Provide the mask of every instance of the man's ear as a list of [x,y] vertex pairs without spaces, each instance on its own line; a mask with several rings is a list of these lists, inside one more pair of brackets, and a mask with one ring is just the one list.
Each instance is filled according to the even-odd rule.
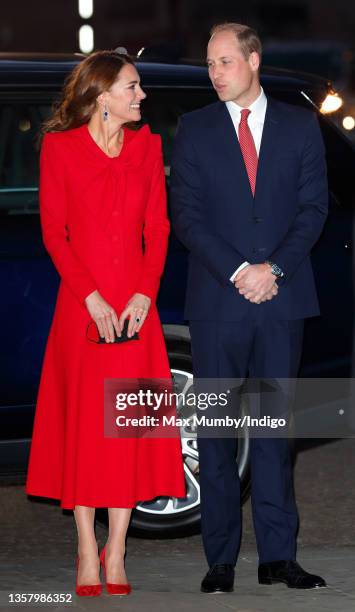
[[255,71],[257,71],[259,69],[260,65],[260,58],[259,54],[255,51],[254,51],[250,53],[249,57],[249,61],[251,68]]

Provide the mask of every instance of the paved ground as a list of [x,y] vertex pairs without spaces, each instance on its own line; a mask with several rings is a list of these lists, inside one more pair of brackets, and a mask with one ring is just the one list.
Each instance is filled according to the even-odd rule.
[[[6,610],[20,606],[8,603],[9,593],[72,593],[73,604],[42,605],[36,607],[43,610],[73,608],[92,611],[118,609],[128,612],[168,610],[172,612],[224,611],[233,610],[240,612],[295,612],[299,610],[313,612],[354,612],[355,608],[355,439],[348,439],[302,450],[298,456],[295,473],[295,481],[301,524],[298,542],[298,561],[308,570],[322,575],[329,584],[329,588],[304,592],[291,590],[283,585],[261,586],[257,584],[257,557],[251,519],[249,500],[244,507],[243,543],[237,567],[235,593],[223,595],[204,595],[199,592],[200,581],[207,568],[202,549],[200,536],[169,540],[146,540],[130,537],[128,543],[127,572],[134,589],[129,597],[110,597],[106,594],[94,599],[78,599],[74,593],[76,536],[72,514],[62,512],[58,505],[28,500],[22,486],[2,487],[0,491],[0,519],[1,531],[0,566],[1,578],[0,605]],[[102,546],[105,540],[105,526],[97,524],[97,535]]]

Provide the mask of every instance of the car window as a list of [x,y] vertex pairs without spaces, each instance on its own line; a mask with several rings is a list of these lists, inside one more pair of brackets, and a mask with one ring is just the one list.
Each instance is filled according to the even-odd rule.
[[7,102],[0,105],[0,212],[23,213],[38,212],[38,182],[39,168],[38,159],[39,153],[36,148],[36,140],[41,124],[48,116],[50,112],[50,103],[46,105]]
[[145,88],[147,96],[142,106],[143,121],[149,124],[152,132],[160,134],[162,139],[164,162],[166,175],[169,176],[170,172],[170,163],[173,143],[179,116],[187,112],[200,108],[216,101],[216,95],[212,89],[200,90],[193,90],[185,88],[177,89],[153,89]]
[[353,176],[355,160],[355,150],[354,146],[351,142],[335,125],[330,119],[325,116],[320,115],[319,120],[326,151],[329,187],[332,196],[330,201],[331,207],[340,207],[355,209],[355,193],[353,180]]

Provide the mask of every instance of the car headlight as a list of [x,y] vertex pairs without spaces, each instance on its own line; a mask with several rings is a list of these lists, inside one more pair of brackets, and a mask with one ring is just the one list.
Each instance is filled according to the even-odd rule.
[[343,105],[343,101],[341,97],[336,93],[334,92],[330,92],[326,97],[322,103],[320,108],[320,112],[323,114],[329,114],[335,112]]

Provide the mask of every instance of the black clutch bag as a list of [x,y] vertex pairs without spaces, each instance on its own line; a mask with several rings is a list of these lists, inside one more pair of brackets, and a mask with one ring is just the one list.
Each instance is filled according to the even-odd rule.
[[124,322],[123,328],[121,334],[121,336],[117,336],[115,328],[114,331],[114,343],[106,342],[105,338],[100,336],[96,323],[92,321],[88,324],[86,332],[87,339],[92,342],[99,344],[107,344],[120,343],[132,340],[138,340],[139,338],[137,331],[129,338],[127,334],[128,330],[129,320],[127,317]]

